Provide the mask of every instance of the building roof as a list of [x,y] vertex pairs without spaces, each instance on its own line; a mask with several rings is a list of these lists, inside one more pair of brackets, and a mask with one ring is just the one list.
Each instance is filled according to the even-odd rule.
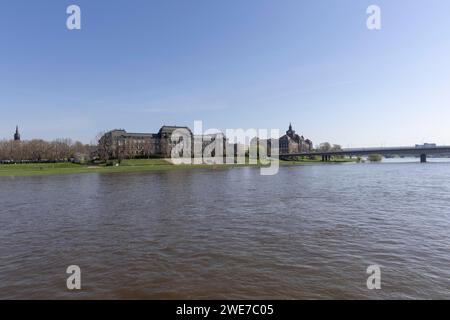
[[115,129],[108,132],[108,133],[113,135],[114,136],[130,137],[141,138],[156,138],[162,135],[171,135],[174,131],[178,129],[182,129],[186,130],[190,133],[192,134],[192,131],[186,126],[162,126],[158,132],[159,133],[130,133],[123,129]]
[[158,134],[148,133],[127,133],[123,134],[124,136],[131,137],[137,137],[137,138],[141,137],[145,138],[158,136],[156,135]]
[[130,133],[123,129],[116,129],[108,132],[107,134],[110,134],[115,137],[120,137],[127,138],[125,137],[136,138],[141,138],[143,139],[148,138],[152,138],[157,137],[157,134],[149,133]]
[[305,140],[304,136],[303,135],[301,136],[295,133],[295,129],[294,131],[291,124],[290,123],[289,128],[286,132],[286,134],[281,137],[280,136],[280,140],[288,140],[290,139],[297,143],[300,143],[300,141],[305,141],[306,143],[310,143],[312,142],[308,139]]
[[161,134],[172,134],[173,132],[174,131],[178,129],[185,129],[192,133],[190,129],[186,126],[167,126],[165,125],[161,127],[158,133]]

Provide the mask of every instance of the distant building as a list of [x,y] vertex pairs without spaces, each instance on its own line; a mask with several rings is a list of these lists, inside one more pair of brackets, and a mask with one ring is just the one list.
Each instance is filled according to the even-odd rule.
[[[271,156],[271,145],[272,141],[278,142],[279,150],[279,154],[305,153],[313,151],[313,142],[310,140],[296,134],[292,127],[290,123],[289,128],[283,136],[278,139],[273,140],[269,140],[261,139],[260,144],[267,143],[267,155]],[[252,141],[252,145],[256,145],[258,138],[254,138]]]
[[279,154],[297,153],[308,152],[312,151],[313,147],[313,142],[310,140],[296,134],[292,127],[291,123],[288,130],[285,135],[282,136],[279,140]]
[[16,130],[14,134],[14,141],[20,141],[21,139],[19,131],[18,126],[16,126]]

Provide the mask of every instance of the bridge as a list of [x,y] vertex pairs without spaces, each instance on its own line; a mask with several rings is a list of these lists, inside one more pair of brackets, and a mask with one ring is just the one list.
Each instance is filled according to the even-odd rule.
[[324,163],[330,161],[332,156],[368,156],[374,154],[379,154],[385,156],[394,156],[398,155],[403,156],[420,156],[420,161],[423,163],[427,162],[427,155],[440,155],[445,154],[450,155],[450,146],[416,146],[414,147],[391,147],[369,148],[363,148],[343,149],[339,151],[320,151],[297,153],[279,154],[279,158],[299,157],[297,156],[306,157],[321,156]]

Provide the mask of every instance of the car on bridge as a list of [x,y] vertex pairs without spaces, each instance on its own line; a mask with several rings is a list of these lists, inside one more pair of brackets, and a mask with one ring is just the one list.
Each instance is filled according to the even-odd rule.
[[432,143],[425,143],[421,145],[417,144],[414,146],[417,148],[436,148],[437,146],[436,144]]

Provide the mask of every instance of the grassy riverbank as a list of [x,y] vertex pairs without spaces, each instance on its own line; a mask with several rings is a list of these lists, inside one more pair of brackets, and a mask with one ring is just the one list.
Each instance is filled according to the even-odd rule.
[[[0,177],[32,176],[37,175],[75,174],[88,173],[120,173],[133,172],[135,173],[153,171],[164,171],[186,169],[204,168],[217,169],[232,167],[247,166],[260,166],[258,165],[240,164],[222,165],[184,165],[175,165],[163,159],[135,159],[131,160],[125,160],[118,166],[92,165],[84,165],[69,163],[43,163],[21,164],[0,164]],[[280,161],[280,166],[291,165],[299,165],[311,163],[320,163],[320,160],[309,160],[289,161]],[[351,159],[338,159],[331,162],[347,162],[352,161]]]

